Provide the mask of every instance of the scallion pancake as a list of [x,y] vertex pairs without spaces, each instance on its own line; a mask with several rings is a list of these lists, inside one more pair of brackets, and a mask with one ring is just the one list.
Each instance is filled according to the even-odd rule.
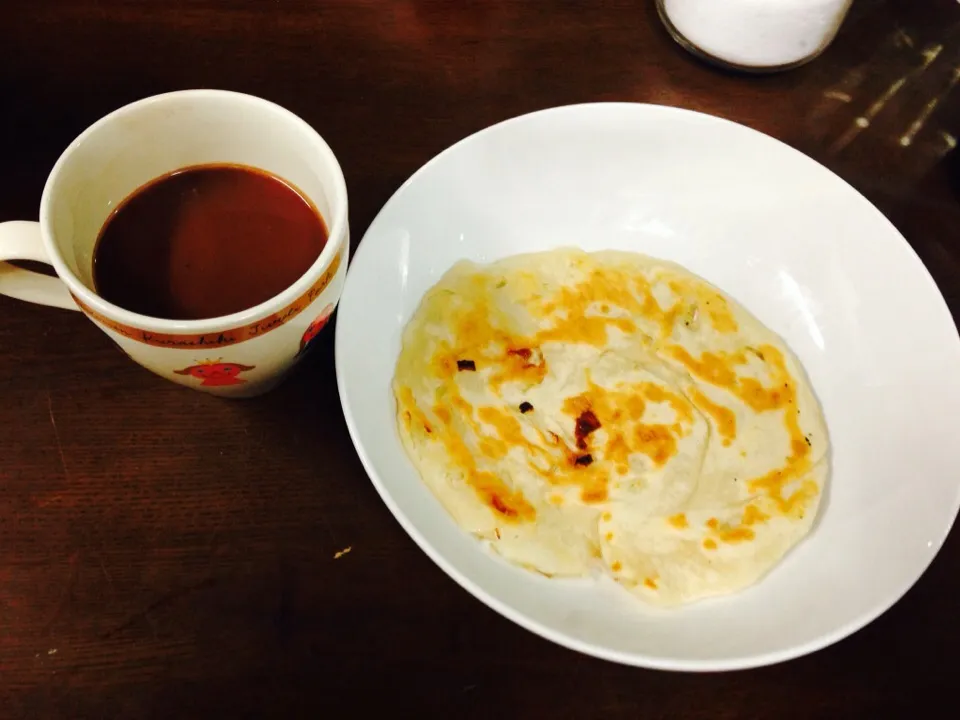
[[738,591],[759,580],[808,532],[816,516],[827,474],[828,439],[822,413],[800,364],[782,340],[728,296],[678,265],[632,253],[559,250],[511,257],[485,266],[463,261],[452,267],[426,295],[405,329],[394,380],[400,438],[422,478],[460,527],[486,541],[507,560],[550,576],[583,576],[599,567],[643,599],[665,606]]

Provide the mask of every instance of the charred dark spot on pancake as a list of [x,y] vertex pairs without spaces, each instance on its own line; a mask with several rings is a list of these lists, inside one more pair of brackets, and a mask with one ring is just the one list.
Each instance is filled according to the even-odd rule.
[[593,463],[593,459],[592,455],[588,453],[589,454],[580,455],[575,458],[575,465],[585,467],[590,465]]
[[457,360],[457,367],[459,371],[476,371],[476,365],[473,360]]
[[524,400],[519,406],[519,411],[524,414],[528,413],[534,409],[532,404]]
[[424,430],[428,433],[432,433],[432,429],[430,425],[428,423],[424,423],[423,428],[424,426]]
[[577,419],[575,429],[576,444],[579,449],[587,449],[586,437],[601,427],[599,420],[591,410],[584,410]]
[[805,436],[804,439],[806,443],[808,446],[812,446],[812,442],[809,435],[807,436]]
[[551,443],[555,445],[559,443],[559,436],[551,431],[548,431],[548,434],[551,440]]
[[528,348],[520,348],[516,349],[508,349],[508,355],[513,355],[521,357],[524,361],[529,361],[532,355],[532,350]]

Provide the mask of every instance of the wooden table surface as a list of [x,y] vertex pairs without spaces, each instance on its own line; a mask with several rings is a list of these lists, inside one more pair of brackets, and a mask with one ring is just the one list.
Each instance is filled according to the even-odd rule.
[[[503,619],[466,593],[428,560],[395,522],[368,481],[350,442],[337,398],[331,329],[302,368],[274,393],[251,401],[223,401],[165,382],[129,362],[95,326],[76,314],[0,298],[0,718],[353,717],[368,708],[419,718],[844,718],[905,716],[922,698],[953,696],[960,642],[960,538],[956,532],[914,590],[878,621],[837,645],[806,658],[755,671],[698,675],[642,671],[595,660],[550,644]],[[160,91],[216,86],[256,94],[284,105],[311,123],[336,151],[346,174],[356,241],[400,182],[441,149],[493,122],[545,107],[600,99],[681,105],[735,120],[793,144],[843,176],[891,218],[927,264],[957,317],[960,304],[960,162],[957,151],[960,50],[960,5],[954,0],[858,0],[836,44],[812,65],[777,76],[726,75],[693,59],[672,42],[658,21],[652,0],[442,2],[438,0],[12,0],[0,15],[0,220],[35,218],[43,182],[59,153],[86,125],[123,104]]]

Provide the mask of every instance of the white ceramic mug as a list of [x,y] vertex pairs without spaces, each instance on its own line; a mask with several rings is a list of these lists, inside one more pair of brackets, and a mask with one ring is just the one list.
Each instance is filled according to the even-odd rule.
[[[343,285],[349,250],[346,185],[339,165],[329,146],[305,121],[273,103],[244,94],[213,90],[187,90],[155,96],[122,107],[93,124],[71,143],[56,163],[43,189],[39,222],[8,222],[0,224],[0,294],[33,302],[82,311],[136,362],[164,378],[202,391],[233,397],[253,396],[271,389],[297,361],[336,307]],[[152,318],[125,310],[99,297],[93,283],[93,252],[100,230],[117,205],[147,182],[180,168],[213,163],[231,163],[259,168],[290,182],[312,201],[326,222],[330,237],[318,258],[303,276],[274,298],[246,310],[222,317],[188,321]],[[13,266],[3,260],[35,260],[53,265],[58,279]]]

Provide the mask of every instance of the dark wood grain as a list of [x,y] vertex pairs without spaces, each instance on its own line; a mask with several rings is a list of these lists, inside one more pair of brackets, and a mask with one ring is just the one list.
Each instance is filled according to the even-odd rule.
[[[363,708],[382,707],[404,718],[717,718],[905,717],[923,698],[953,698],[960,636],[960,540],[955,532],[923,579],[891,611],[853,637],[812,656],[758,671],[697,675],[658,673],[615,666],[556,647],[501,618],[456,586],[415,547],[380,502],[351,447],[336,393],[331,329],[304,366],[273,394],[244,403],[218,400],[166,383],[129,362],[92,324],[74,314],[0,298],[0,718],[355,717]],[[316,127],[339,155],[350,193],[352,227],[358,240],[380,206],[407,176],[445,146],[491,123],[531,110],[581,101],[626,100],[680,105],[737,120],[792,144],[834,169],[882,209],[916,248],[957,315],[960,303],[960,164],[949,140],[960,133],[958,95],[947,91],[960,65],[960,9],[955,0],[859,0],[834,47],[808,67],[768,78],[726,74],[701,64],[672,43],[646,0],[441,2],[332,0],[15,0],[4,5],[0,29],[0,219],[35,218],[43,181],[59,153],[87,124],[126,102],[172,88],[217,87],[254,93],[286,106]],[[909,81],[852,137],[849,130],[899,77]],[[899,141],[928,102],[940,94],[940,102],[907,148]],[[939,45],[937,57],[921,72],[924,54]]]

